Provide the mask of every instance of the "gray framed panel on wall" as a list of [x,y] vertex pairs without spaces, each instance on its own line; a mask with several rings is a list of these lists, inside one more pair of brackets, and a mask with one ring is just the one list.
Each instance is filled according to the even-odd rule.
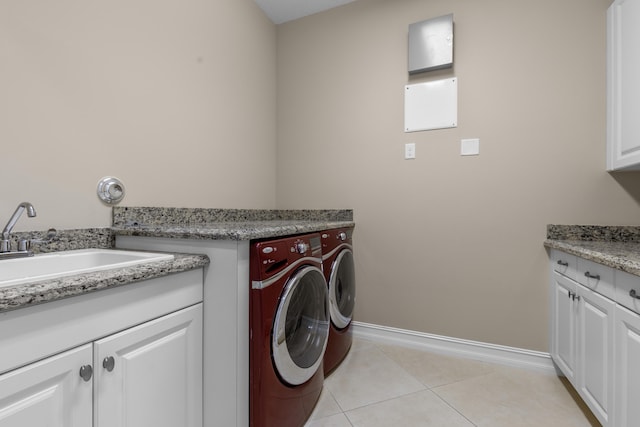
[[452,67],[453,63],[453,14],[443,16],[414,23],[409,25],[408,46],[408,68],[409,74],[414,74],[439,69]]

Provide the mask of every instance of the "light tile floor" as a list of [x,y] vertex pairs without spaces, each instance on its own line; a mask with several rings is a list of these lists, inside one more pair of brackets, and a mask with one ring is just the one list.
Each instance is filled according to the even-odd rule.
[[384,345],[355,338],[351,351],[341,365],[325,379],[324,388],[317,405],[305,427],[473,427],[530,427],[601,426],[584,406],[569,384],[552,374],[508,367],[426,352],[413,349]]

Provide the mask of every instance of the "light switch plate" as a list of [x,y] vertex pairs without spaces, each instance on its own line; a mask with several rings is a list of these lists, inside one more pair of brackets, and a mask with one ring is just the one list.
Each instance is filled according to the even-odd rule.
[[464,156],[479,155],[479,139],[461,139],[461,155]]
[[408,143],[406,144],[405,145],[405,159],[415,159],[416,150],[415,145],[415,143]]

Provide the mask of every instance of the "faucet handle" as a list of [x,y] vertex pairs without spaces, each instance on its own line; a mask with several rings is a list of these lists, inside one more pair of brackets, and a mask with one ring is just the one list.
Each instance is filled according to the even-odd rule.
[[0,253],[9,252],[11,251],[11,241],[7,239],[3,239],[1,240],[0,241]]
[[57,234],[57,230],[54,228],[49,228],[46,233],[46,236],[42,238],[36,238],[28,239],[26,243],[28,249],[34,244],[48,243],[53,241],[56,238]]
[[31,244],[30,240],[24,239],[22,239],[18,241],[18,249],[16,250],[24,252],[29,250],[31,245],[30,242]]

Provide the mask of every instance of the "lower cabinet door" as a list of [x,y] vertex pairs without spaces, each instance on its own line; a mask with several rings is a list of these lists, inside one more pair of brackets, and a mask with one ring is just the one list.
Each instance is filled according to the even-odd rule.
[[553,329],[552,332],[552,358],[570,382],[575,386],[576,372],[576,346],[577,342],[576,329],[575,298],[571,295],[575,295],[577,284],[564,276],[554,272],[552,276],[553,307],[552,320]]
[[616,352],[615,377],[616,381],[615,398],[615,427],[637,427],[640,420],[640,315],[618,305],[616,309]]
[[[9,372],[0,376],[0,427],[86,427],[92,425],[92,344],[87,344]],[[80,374],[80,369],[84,366],[84,380]]]
[[96,369],[94,427],[134,426],[139,427],[202,427],[202,304],[198,304],[95,342],[94,353]]
[[577,376],[577,390],[603,426],[610,426],[613,408],[614,344],[614,324],[615,302],[579,285],[577,294],[578,310],[578,352],[577,350],[579,372]]

